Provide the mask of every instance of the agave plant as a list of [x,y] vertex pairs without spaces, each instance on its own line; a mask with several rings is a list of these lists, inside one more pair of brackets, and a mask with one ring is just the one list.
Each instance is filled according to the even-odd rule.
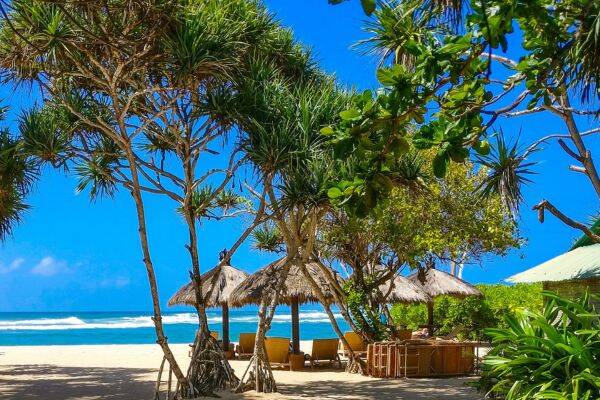
[[589,400],[600,398],[600,315],[589,300],[599,301],[600,297],[585,295],[579,300],[569,300],[551,292],[543,292],[546,302],[543,312],[539,313],[527,310],[520,310],[514,317],[506,316],[507,329],[488,329],[485,333],[492,338],[493,348],[484,360],[484,368],[480,384],[482,388],[488,391],[488,395],[497,395],[508,400],[542,399]]

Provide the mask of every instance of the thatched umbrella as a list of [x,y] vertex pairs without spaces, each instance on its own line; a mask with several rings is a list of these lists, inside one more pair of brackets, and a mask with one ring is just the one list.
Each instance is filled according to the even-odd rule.
[[433,299],[438,296],[447,295],[459,298],[464,298],[470,296],[483,296],[482,292],[474,286],[463,280],[447,273],[433,268],[421,269],[408,277],[409,280],[419,286],[430,296],[431,300],[427,303],[428,309],[428,322],[430,334],[432,332],[433,322]]
[[[221,306],[222,310],[222,324],[223,350],[228,352],[230,343],[229,334],[229,312],[230,298],[231,294],[236,287],[249,276],[249,274],[229,265],[222,265],[214,268],[201,276],[202,286],[202,297],[207,300],[205,306],[208,307],[216,307]],[[193,284],[190,282],[179,289],[171,298],[168,302],[169,306],[181,304],[193,305],[197,302]]]
[[[260,304],[262,299],[273,288],[273,282],[278,282],[280,289],[278,305],[285,304],[291,306],[292,332],[293,353],[299,353],[299,305],[311,302],[318,302],[319,300],[300,268],[296,265],[292,265],[285,280],[281,279],[286,260],[282,258],[264,267],[253,274],[236,287],[230,297],[230,305],[241,306],[249,304]],[[334,299],[323,271],[313,262],[306,265],[310,274],[319,286],[329,301]]]
[[424,290],[421,285],[417,285],[407,278],[398,274],[394,278],[387,281],[379,286],[379,290],[387,301],[391,303],[429,303],[432,299]]

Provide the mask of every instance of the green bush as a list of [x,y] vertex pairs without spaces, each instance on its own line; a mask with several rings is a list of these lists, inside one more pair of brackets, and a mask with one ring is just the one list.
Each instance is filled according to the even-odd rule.
[[577,301],[568,300],[550,292],[544,292],[546,304],[542,312],[527,310],[518,310],[515,315],[505,315],[507,328],[486,330],[487,335],[491,336],[494,347],[484,359],[482,376],[479,382],[479,388],[487,391],[489,396],[495,396],[508,400],[543,399],[586,400],[600,399],[600,314],[588,303],[588,295]]
[[[483,332],[487,328],[507,328],[504,315],[514,315],[520,308],[527,307],[532,310],[541,311],[542,307],[542,284],[520,284],[512,286],[498,284],[492,285],[482,284],[477,286],[484,294],[483,298],[472,297],[461,300],[446,296],[436,298],[434,305],[434,322],[437,328],[436,334],[443,335],[459,331],[457,336],[461,339],[480,340],[490,339]],[[425,305],[398,305],[393,306],[391,312],[395,324],[414,330],[427,323],[427,309]]]

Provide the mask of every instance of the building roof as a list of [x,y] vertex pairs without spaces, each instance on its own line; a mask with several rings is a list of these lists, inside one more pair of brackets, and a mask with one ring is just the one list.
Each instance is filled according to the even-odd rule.
[[600,279],[600,244],[593,244],[585,246],[578,247],[566,253],[560,255],[537,266],[515,275],[508,278],[507,281],[516,283],[546,282],[591,279],[596,278]]

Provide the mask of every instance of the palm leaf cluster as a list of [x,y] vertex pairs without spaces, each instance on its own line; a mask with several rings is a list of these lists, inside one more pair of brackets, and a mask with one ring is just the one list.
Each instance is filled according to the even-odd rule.
[[[587,295],[577,301],[568,300],[550,292],[544,292],[546,304],[542,313],[524,310],[519,312],[514,317],[506,316],[507,329],[490,329],[485,331],[492,339],[494,347],[484,361],[484,372],[480,383],[490,392],[508,400],[543,399],[567,399],[590,400],[600,398],[600,316]],[[591,296],[596,303],[599,297]]]
[[487,156],[477,156],[477,162],[487,169],[487,176],[481,183],[480,188],[482,195],[487,196],[494,194],[499,194],[505,206],[515,214],[518,212],[519,207],[523,200],[522,185],[532,182],[527,176],[535,173],[531,168],[536,162],[528,162],[525,154],[520,153],[518,139],[511,143],[507,142],[503,134],[496,135],[496,144]]
[[[0,129],[0,241],[4,240],[7,236],[11,234],[15,224],[21,222],[23,213],[30,207],[25,202],[25,198],[30,191],[33,184],[37,178],[38,166],[34,159],[27,153],[23,140],[13,137],[7,129]],[[6,111],[3,107],[0,111],[0,118],[3,119]]]

